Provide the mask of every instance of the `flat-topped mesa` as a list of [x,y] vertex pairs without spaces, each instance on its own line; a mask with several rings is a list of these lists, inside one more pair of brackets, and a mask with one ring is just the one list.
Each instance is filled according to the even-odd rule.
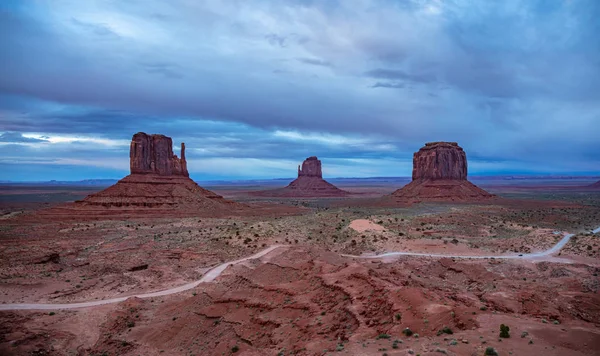
[[486,201],[490,199],[495,199],[495,196],[481,189],[467,180],[467,162],[466,155],[462,148],[455,142],[432,142],[428,143],[413,155],[413,165],[412,182],[395,191],[392,196],[399,201],[409,202],[430,201]]
[[465,151],[455,142],[431,142],[426,144],[419,151],[414,153],[413,160],[413,165],[412,180],[419,180],[432,179],[435,180],[444,179],[457,180],[467,180],[467,161]]
[[322,178],[322,171],[321,162],[316,156],[312,156],[304,160],[301,166],[298,166],[298,177],[315,177]]
[[130,168],[131,174],[157,174],[163,176],[182,176],[189,177],[185,155],[185,144],[181,143],[181,158],[178,158],[173,152],[172,145],[172,139],[164,135],[158,134],[149,135],[143,132],[139,132],[133,135],[130,147]]

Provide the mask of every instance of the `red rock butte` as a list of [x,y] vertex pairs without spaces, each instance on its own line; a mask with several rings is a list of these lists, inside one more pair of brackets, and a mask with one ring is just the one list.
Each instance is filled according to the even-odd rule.
[[326,181],[322,177],[322,165],[320,160],[316,156],[312,156],[304,160],[301,166],[298,166],[298,177],[287,186],[283,188],[264,191],[254,193],[255,195],[279,197],[342,197],[348,195],[349,193],[336,187],[336,186]]
[[157,134],[149,135],[142,132],[134,134],[130,147],[130,170],[131,174],[155,174],[163,176],[182,176],[189,177],[185,155],[185,144],[181,142],[181,159],[174,155],[172,148],[172,139],[166,136]]
[[478,187],[467,180],[467,161],[465,151],[455,142],[430,142],[413,154],[413,163],[412,182],[391,194],[393,197],[399,200],[419,202],[420,201],[478,201],[491,199],[496,197]]
[[597,182],[592,184],[588,187],[591,188],[596,189],[600,189],[600,181]]
[[130,147],[130,174],[106,189],[88,196],[82,200],[74,203],[56,207],[40,213],[57,216],[104,217],[118,216],[122,217],[131,216],[189,216],[204,215],[208,213],[212,215],[246,208],[245,205],[224,199],[222,196],[201,187],[189,178],[185,153],[185,145],[181,143],[181,159],[173,153],[172,138],[162,135],[150,135],[140,132],[133,135]]

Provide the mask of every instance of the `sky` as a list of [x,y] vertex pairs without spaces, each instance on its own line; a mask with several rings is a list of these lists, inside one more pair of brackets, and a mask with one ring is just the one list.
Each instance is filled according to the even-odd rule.
[[136,131],[171,135],[178,155],[180,142],[185,142],[190,175],[196,180],[291,178],[304,158],[315,155],[322,160],[325,177],[411,176],[412,154],[429,141],[455,141],[466,150],[470,175],[532,174],[600,175],[600,0],[330,0],[167,0],[4,0],[0,2],[0,180],[28,181],[121,178],[129,171],[129,142]]

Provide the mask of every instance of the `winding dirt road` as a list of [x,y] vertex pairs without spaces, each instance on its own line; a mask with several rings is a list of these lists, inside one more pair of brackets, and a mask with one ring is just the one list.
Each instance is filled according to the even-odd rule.
[[[211,282],[219,276],[227,267],[253,259],[261,258],[272,251],[279,248],[288,247],[285,245],[274,245],[253,255],[237,260],[224,263],[210,270],[199,280],[177,287],[155,292],[95,301],[63,304],[0,304],[0,310],[47,310],[70,309],[91,307],[122,302],[132,297],[143,298],[148,298],[164,296],[189,290],[196,287],[202,283]],[[534,259],[551,255],[557,252],[566,245],[574,234],[565,234],[564,237],[551,248],[545,251],[526,254],[494,255],[484,256],[453,255],[443,254],[435,254],[411,252],[390,252],[377,255],[361,256],[342,254],[342,256],[354,258],[369,259],[398,256],[417,256],[447,258],[484,259],[494,258],[495,259]],[[600,227],[592,231],[595,234],[600,232]]]

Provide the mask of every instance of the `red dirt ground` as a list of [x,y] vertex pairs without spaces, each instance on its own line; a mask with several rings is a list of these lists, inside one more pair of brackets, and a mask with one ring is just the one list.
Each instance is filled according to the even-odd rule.
[[[258,259],[234,266],[214,281],[182,293],[151,299],[131,299],[123,303],[91,308],[50,312],[28,311],[0,311],[0,354],[5,355],[380,355],[483,355],[488,346],[504,355],[596,355],[600,347],[600,240],[588,232],[600,223],[600,199],[590,201],[587,194],[583,205],[580,194],[566,197],[561,201],[548,201],[499,199],[483,204],[385,204],[372,198],[287,200],[248,199],[243,202],[252,207],[243,214],[228,213],[214,216],[122,217],[94,215],[55,219],[29,211],[22,213],[13,205],[6,207],[0,228],[0,303],[62,303],[90,301],[170,288],[197,280],[212,266],[255,253],[273,244],[290,245]],[[484,260],[408,257],[379,260],[355,259],[340,255],[405,250],[471,254],[528,252],[546,249],[560,238],[556,231],[567,231],[579,234],[560,252],[562,261]],[[366,219],[379,228],[356,231],[351,222]],[[509,339],[499,339],[500,323],[510,326]],[[414,333],[411,337],[402,333],[407,327]]]

